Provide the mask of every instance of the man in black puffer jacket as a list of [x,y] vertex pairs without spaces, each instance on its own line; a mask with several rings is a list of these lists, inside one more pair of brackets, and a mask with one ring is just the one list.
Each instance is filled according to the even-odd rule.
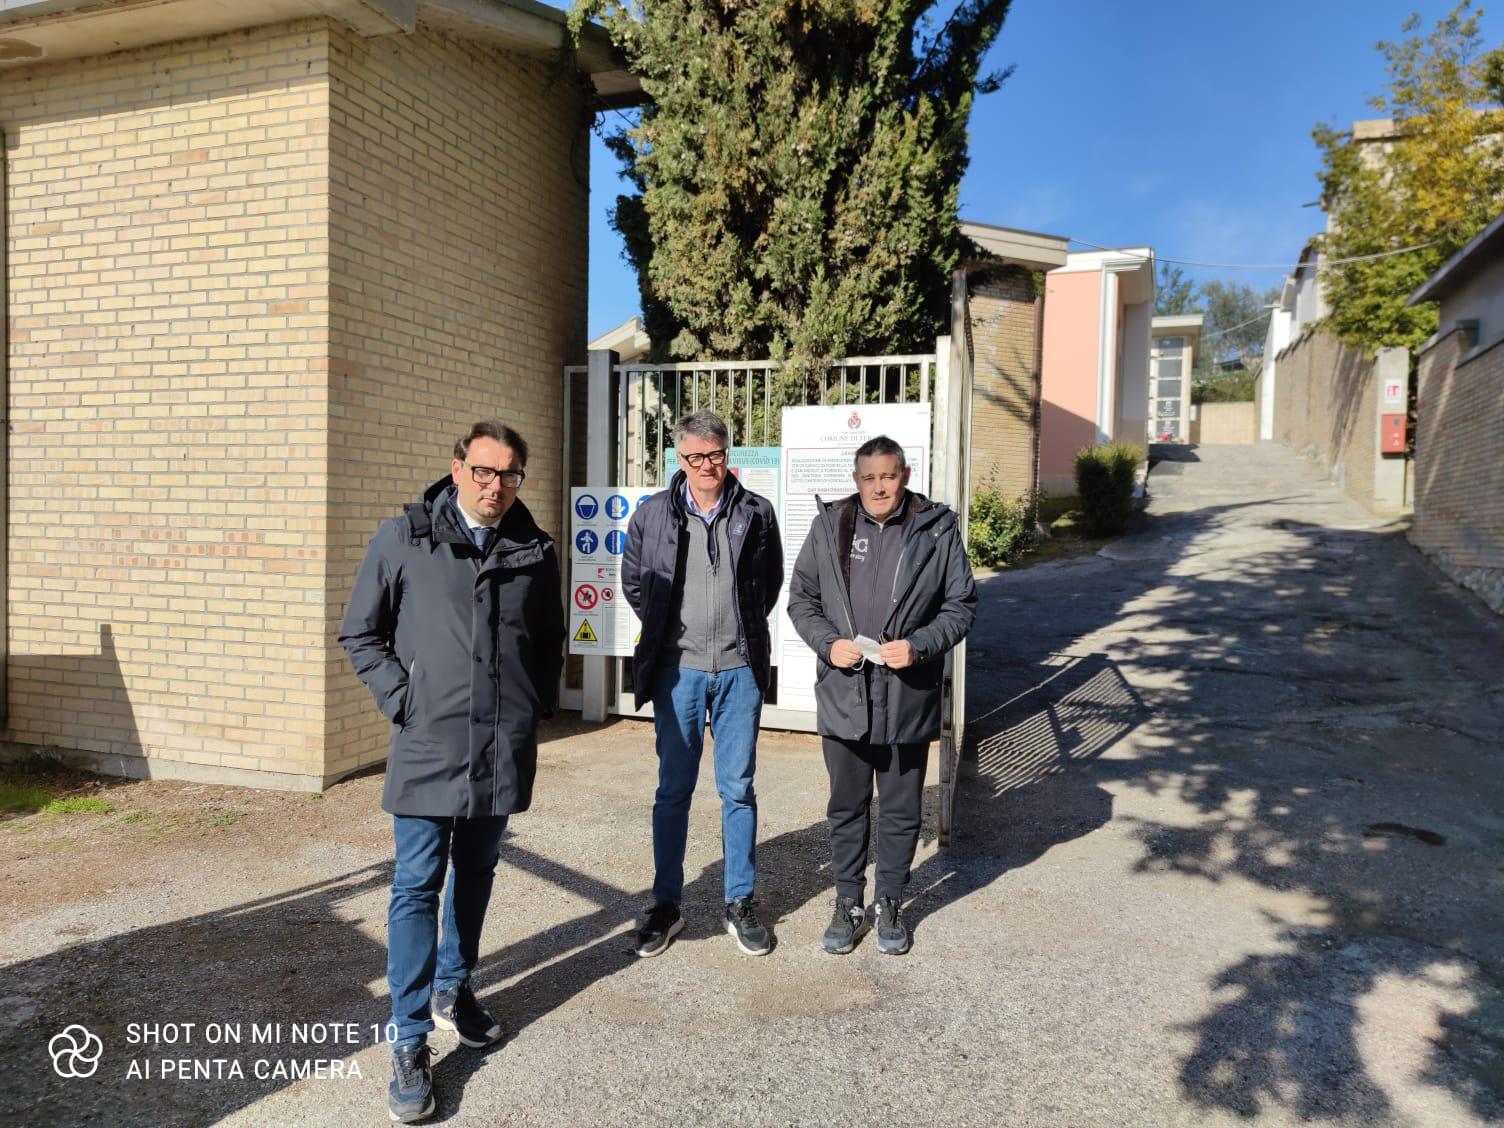
[[[396,862],[388,917],[388,973],[395,1038],[389,1105],[392,1118],[405,1123],[423,1119],[435,1109],[426,1035],[436,1024],[455,1031],[466,1046],[483,1047],[501,1038],[502,1027],[476,1000],[470,983],[507,817],[530,806],[537,758],[536,724],[556,703],[565,634],[556,548],[516,496],[525,476],[527,444],[512,428],[492,421],[477,423],[455,445],[450,475],[436,482],[400,516],[384,521],[371,542],[351,594],[338,639],[393,729],[382,803],[393,819]],[[443,932],[439,938],[440,900],[450,868],[454,873],[442,902]]]
[[879,799],[876,885],[873,918],[881,952],[903,955],[912,941],[899,913],[918,839],[929,744],[940,736],[943,657],[970,631],[978,597],[953,510],[907,489],[910,474],[901,445],[882,435],[858,449],[853,477],[859,492],[836,503],[821,503],[792,575],[788,613],[798,633],[817,655],[817,720],[831,785],[828,816],[837,889],[836,910],[821,945],[837,955],[851,951],[868,921],[863,906],[870,801],[875,777]]
[[775,606],[783,580],[782,547],[773,505],[728,474],[729,433],[722,419],[707,410],[681,419],[673,433],[680,468],[665,491],[653,495],[636,510],[630,523],[622,570],[622,590],[642,624],[633,664],[637,705],[653,701],[659,777],[652,818],[655,870],[654,901],[637,936],[637,953],[645,958],[661,954],[684,925],[680,912],[690,804],[697,779],[707,719],[714,735],[715,782],[721,798],[726,929],[746,954],[763,955],[772,949],[772,936],[757,916],[753,902],[757,808],[753,782],[757,733],[770,670],[770,633],[767,618]]

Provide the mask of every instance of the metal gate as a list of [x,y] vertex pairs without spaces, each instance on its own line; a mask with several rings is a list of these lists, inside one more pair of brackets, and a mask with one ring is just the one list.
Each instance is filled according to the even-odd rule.
[[[965,361],[948,337],[941,337],[933,354],[838,359],[810,379],[788,379],[773,361],[729,361],[664,364],[620,363],[613,352],[591,351],[588,364],[564,370],[564,460],[568,486],[601,485],[653,489],[665,487],[663,462],[675,421],[700,408],[716,411],[727,423],[733,446],[780,446],[782,408],[791,406],[931,403],[930,493],[965,515],[969,499],[965,455],[970,446],[969,381],[962,378]],[[604,720],[609,713],[650,718],[652,709],[636,710],[629,689],[629,662],[622,657],[572,657],[566,663],[561,698],[564,707],[580,709],[585,720]],[[942,843],[949,838],[954,781],[964,730],[964,643],[947,658],[940,761]],[[774,703],[763,709],[763,727],[813,731],[813,714],[781,710]],[[570,488],[563,490],[562,530],[567,534],[571,524]]]

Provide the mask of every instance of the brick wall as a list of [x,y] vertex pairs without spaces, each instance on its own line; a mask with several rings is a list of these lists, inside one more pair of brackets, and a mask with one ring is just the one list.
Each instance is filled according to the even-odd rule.
[[316,21],[13,71],[0,76],[0,126],[6,133],[11,434],[9,476],[9,741],[83,752],[112,770],[140,775],[148,753],[159,772],[195,768],[236,778],[236,768],[317,777],[322,762],[327,318],[327,31]]
[[1504,346],[1498,343],[1458,365],[1467,347],[1465,336],[1454,329],[1420,355],[1417,396],[1415,515],[1410,539],[1457,582],[1477,592],[1495,611],[1504,614],[1504,491],[1499,490],[1500,467],[1504,465]]
[[10,292],[9,679],[7,745],[59,748],[111,771],[311,788],[385,755],[388,731],[334,640],[357,563],[376,524],[445,470],[453,440],[473,418],[499,414],[521,430],[534,448],[523,495],[545,528],[559,533],[561,365],[582,359],[585,335],[587,152],[580,97],[542,65],[432,34],[363,40],[337,25],[315,20],[0,74],[0,126],[6,133],[7,272]]
[[1378,451],[1381,376],[1375,359],[1322,331],[1305,333],[1278,355],[1273,438],[1317,462],[1346,493],[1377,514],[1396,514],[1404,510],[1402,461],[1389,465]]
[[969,299],[969,331],[974,370],[972,445],[970,456],[971,485],[974,490],[994,483],[1008,498],[1022,495],[1034,488],[1035,430],[1037,423],[1037,321],[1034,282],[1028,270],[1013,267],[972,278]]
[[588,141],[581,102],[542,65],[478,45],[425,34],[367,40],[335,28],[331,56],[331,545],[324,661],[330,679],[327,770],[331,777],[385,757],[390,731],[334,640],[355,571],[375,526],[448,470],[451,444],[475,419],[498,415],[521,431],[533,450],[521,496],[543,528],[560,538],[563,365],[584,362],[587,285]]
[[1197,409],[1197,419],[1191,425],[1191,441],[1197,443],[1214,444],[1252,444],[1255,440],[1257,431],[1256,420],[1256,404],[1252,402],[1232,403],[1202,403]]

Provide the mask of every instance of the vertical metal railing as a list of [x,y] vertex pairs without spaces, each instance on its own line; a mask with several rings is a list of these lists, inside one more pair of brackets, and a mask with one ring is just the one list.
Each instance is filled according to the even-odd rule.
[[687,362],[666,364],[626,364],[615,367],[622,438],[616,460],[620,484],[633,487],[662,487],[664,453],[668,450],[674,421],[701,408],[715,411],[726,420],[734,446],[777,446],[781,437],[781,409],[788,406],[931,402],[937,366],[931,354],[840,359],[830,363],[818,376],[802,381],[784,377],[778,365],[770,361]]

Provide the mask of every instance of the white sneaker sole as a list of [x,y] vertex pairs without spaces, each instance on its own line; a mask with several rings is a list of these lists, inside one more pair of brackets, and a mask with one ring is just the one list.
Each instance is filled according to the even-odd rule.
[[850,942],[845,947],[831,947],[826,945],[822,938],[821,949],[828,954],[843,955],[852,953],[862,938],[869,929],[863,924],[856,927]]
[[642,958],[653,958],[663,953],[670,947],[673,940],[684,928],[684,921],[681,917],[669,926],[663,944],[656,949],[648,950],[640,947],[636,949],[636,955]]
[[734,923],[728,920],[725,924],[727,933],[736,940],[738,948],[745,954],[756,957],[768,955],[772,949],[771,941],[767,948],[759,949],[748,948],[742,941],[736,930]]
[[433,1114],[436,1108],[436,1101],[431,1094],[429,1100],[425,1108],[415,1115],[408,1117],[400,1117],[389,1109],[389,1117],[393,1122],[404,1123],[415,1123],[427,1118]]
[[461,1043],[471,1048],[483,1048],[495,1044],[503,1038],[504,1028],[499,1024],[492,1027],[487,1033],[485,1040],[479,1041],[474,1041],[459,1034],[457,1025],[442,1016],[436,1011],[431,1016],[437,1028],[455,1033]]

